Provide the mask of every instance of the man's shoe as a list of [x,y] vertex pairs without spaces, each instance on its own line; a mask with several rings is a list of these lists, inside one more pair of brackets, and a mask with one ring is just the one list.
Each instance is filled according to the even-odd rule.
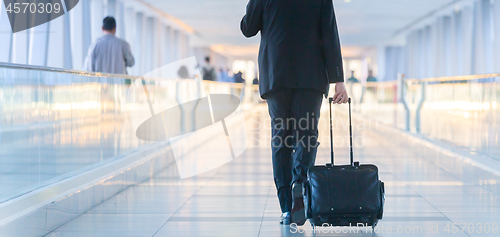
[[304,204],[303,199],[303,186],[302,182],[298,181],[299,182],[295,182],[292,186],[292,198],[293,198],[291,214],[291,222],[297,224],[298,226],[302,226],[305,222],[306,221]]
[[290,212],[284,212],[286,213],[282,213],[280,220],[280,224],[286,225],[290,225],[291,223],[290,216]]

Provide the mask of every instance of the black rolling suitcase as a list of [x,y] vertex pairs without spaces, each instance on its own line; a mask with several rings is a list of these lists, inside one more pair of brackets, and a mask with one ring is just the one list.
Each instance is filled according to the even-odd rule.
[[309,169],[307,181],[304,186],[306,217],[313,226],[358,226],[370,226],[374,228],[383,215],[383,207],[385,199],[384,183],[379,180],[377,166],[373,165],[361,165],[353,160],[352,136],[351,113],[351,99],[349,99],[349,119],[350,141],[350,165],[336,166],[334,164],[332,121],[332,105],[333,99],[329,98],[330,114],[331,164],[327,164],[323,166],[316,166]]

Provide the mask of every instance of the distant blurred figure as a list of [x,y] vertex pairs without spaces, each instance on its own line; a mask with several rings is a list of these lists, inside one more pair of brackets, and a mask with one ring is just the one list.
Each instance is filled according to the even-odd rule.
[[254,79],[252,84],[255,85],[259,85],[259,81],[258,78],[256,78]]
[[235,82],[238,83],[244,83],[245,81],[245,79],[243,77],[243,73],[240,71],[234,75]]
[[225,82],[226,79],[224,69],[221,68],[219,71],[218,77],[217,81],[220,82]]
[[[369,70],[369,74],[367,78],[367,82],[377,82],[377,80],[373,75],[373,71],[371,70]],[[377,91],[377,86],[369,86],[366,88],[368,92],[372,93],[376,93]],[[361,99],[362,101],[363,97],[363,95]]]
[[210,57],[207,56],[205,59],[206,65],[203,67],[202,72],[203,76],[203,80],[214,81],[218,80],[217,79],[216,69],[211,65],[210,64]]
[[115,35],[116,31],[116,20],[112,17],[109,16],[104,19],[102,28],[104,35],[95,42],[89,47],[88,54],[84,63],[84,70],[94,72],[121,74],[127,74],[126,67],[131,67],[136,63],[131,52],[130,45],[125,41],[116,37]]
[[371,70],[369,70],[369,74],[367,80],[367,82],[377,82],[377,80],[373,75],[373,71]]
[[179,78],[184,79],[190,79],[189,71],[188,70],[186,66],[181,66],[178,71],[177,73],[179,77]]
[[351,76],[348,80],[348,82],[355,83],[359,83],[359,80],[358,79],[354,77],[354,71],[351,71]]
[[228,68],[226,70],[228,76],[227,80],[228,78],[228,82],[233,83],[235,83],[235,77],[231,70]]
[[229,72],[226,70],[222,68],[221,68],[219,72],[219,76],[218,81],[221,82],[234,82],[234,80],[229,76]]

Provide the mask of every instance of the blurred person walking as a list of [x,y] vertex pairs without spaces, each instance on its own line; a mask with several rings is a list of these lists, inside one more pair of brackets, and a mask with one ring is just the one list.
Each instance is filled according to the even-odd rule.
[[218,77],[217,76],[216,70],[210,63],[211,58],[207,56],[205,59],[206,64],[202,69],[203,76],[203,80],[214,81],[216,81]]
[[235,83],[243,83],[243,84],[245,83],[245,79],[243,77],[243,73],[240,71],[234,75],[234,79]]
[[348,82],[353,83],[359,83],[359,81],[354,75],[355,71],[351,71],[351,76],[348,80]]
[[226,69],[227,77],[228,82],[227,80],[227,82],[234,83],[235,81],[235,76],[229,68]]
[[368,74],[367,81],[368,82],[377,82],[377,80],[373,75],[373,71],[371,70],[370,69]]
[[84,70],[92,72],[96,72],[120,74],[127,74],[126,67],[132,67],[135,63],[135,61],[131,51],[130,45],[125,41],[116,37],[115,35],[116,31],[116,20],[112,17],[109,16],[103,19],[103,24],[102,28],[104,35],[95,42],[89,47],[88,54],[84,63]]
[[232,82],[232,80],[229,75],[229,72],[222,68],[221,68],[219,72],[219,77],[218,81],[221,82]]
[[323,95],[327,97],[330,84],[335,84],[335,92],[334,99],[335,103],[347,103],[348,97],[344,83],[341,49],[336,20],[332,0],[300,0],[288,1],[266,0],[250,0],[247,7],[246,13],[241,22],[241,31],[247,37],[252,37],[261,32],[261,40],[259,56],[259,87],[262,98],[267,100],[272,126],[272,156],[274,180],[276,187],[282,213],[280,223],[303,225],[305,221],[305,216],[302,192],[303,183],[307,178],[307,170],[315,164],[318,141],[318,125]]

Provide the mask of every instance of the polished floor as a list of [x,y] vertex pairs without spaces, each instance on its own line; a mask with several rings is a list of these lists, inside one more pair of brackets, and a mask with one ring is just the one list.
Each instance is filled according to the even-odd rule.
[[[269,142],[269,119],[264,106],[247,119],[249,147],[244,154],[219,169],[188,179],[180,180],[175,165],[168,168],[147,182],[134,186],[111,198],[102,204],[55,230],[47,236],[239,236],[401,236],[499,236],[500,212],[500,197],[492,184],[500,183],[500,177],[486,174],[478,174],[477,168],[471,166],[449,167],[437,161],[443,156],[436,151],[428,150],[372,121],[368,122],[360,118],[354,119],[355,157],[363,163],[374,163],[379,166],[380,177],[386,184],[386,195],[385,216],[376,229],[366,228],[317,228],[313,230],[308,223],[300,228],[278,225],[280,211],[272,176]],[[336,164],[348,162],[346,113],[338,112],[335,117],[336,127]],[[327,113],[323,113],[321,126],[321,144],[316,165],[325,164],[329,158]]]

